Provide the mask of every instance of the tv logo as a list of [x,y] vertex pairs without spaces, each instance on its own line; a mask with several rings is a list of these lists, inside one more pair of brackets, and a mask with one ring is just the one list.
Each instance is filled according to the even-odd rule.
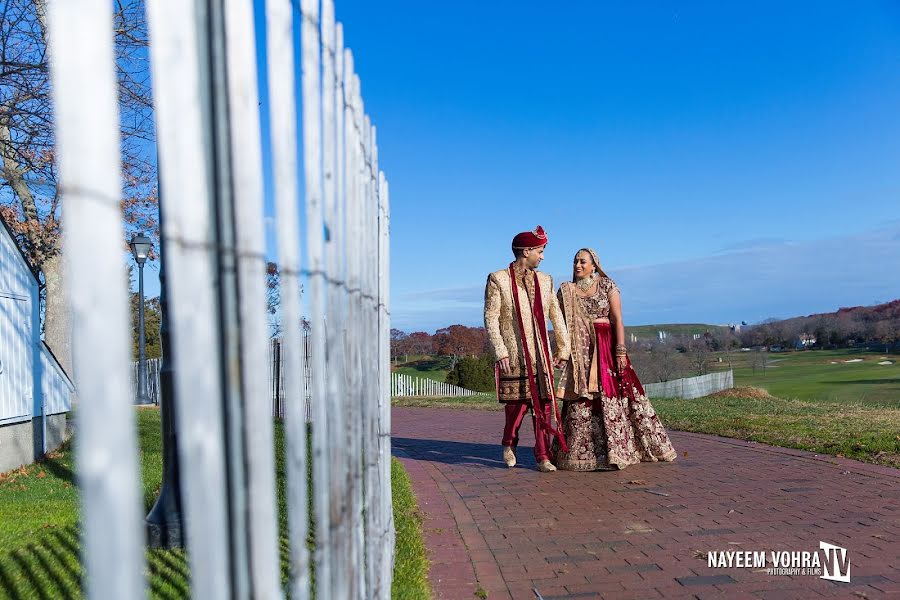
[[819,578],[835,581],[850,582],[850,568],[848,552],[846,549],[820,541],[820,552],[822,555],[822,564],[824,568],[824,574]]

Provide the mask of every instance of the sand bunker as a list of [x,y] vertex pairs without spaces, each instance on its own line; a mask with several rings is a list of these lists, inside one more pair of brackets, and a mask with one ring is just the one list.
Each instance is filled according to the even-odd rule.
[[863,359],[857,358],[855,359],[851,359],[843,361],[845,363],[852,363],[863,362]]
[[890,365],[894,364],[893,362],[888,360],[884,360],[877,363],[879,365]]

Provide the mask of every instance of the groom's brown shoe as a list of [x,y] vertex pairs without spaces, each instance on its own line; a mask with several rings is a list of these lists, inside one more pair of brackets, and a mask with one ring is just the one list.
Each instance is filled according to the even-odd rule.
[[505,463],[507,467],[511,468],[515,466],[517,462],[516,456],[514,451],[512,447],[508,446],[504,446],[502,455]]
[[537,470],[544,472],[553,472],[558,470],[549,460],[544,460],[537,464]]

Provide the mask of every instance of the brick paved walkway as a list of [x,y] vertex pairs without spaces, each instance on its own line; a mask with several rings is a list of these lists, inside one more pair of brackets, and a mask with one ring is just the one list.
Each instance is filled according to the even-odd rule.
[[[393,446],[410,474],[425,519],[423,527],[431,562],[430,577],[436,598],[466,600],[486,591],[488,600],[511,599],[542,599],[580,598],[900,598],[900,470],[712,436],[670,431],[679,458],[675,463],[635,465],[619,472],[541,474],[534,469],[530,421],[523,425],[519,467],[507,469],[500,459],[499,439],[503,413],[396,407],[393,412]],[[710,568],[701,554],[711,550],[767,551],[817,551],[820,540],[849,549],[851,583],[830,582],[814,576],[775,576],[749,568]]]

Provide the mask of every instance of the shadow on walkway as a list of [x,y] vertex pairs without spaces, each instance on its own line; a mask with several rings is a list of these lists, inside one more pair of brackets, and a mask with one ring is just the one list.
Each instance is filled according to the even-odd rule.
[[[507,470],[506,466],[501,459],[501,444],[485,444],[439,440],[392,437],[392,447],[402,452],[410,458],[416,460],[423,460],[455,465],[468,464]],[[520,446],[517,452],[517,457],[520,465],[533,465],[534,459],[531,446]]]

